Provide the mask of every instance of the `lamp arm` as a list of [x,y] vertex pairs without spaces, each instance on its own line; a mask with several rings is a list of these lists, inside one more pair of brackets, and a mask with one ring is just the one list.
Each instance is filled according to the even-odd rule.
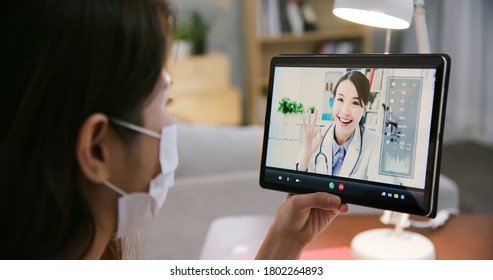
[[387,29],[386,32],[385,48],[384,52],[385,54],[389,54],[390,52],[391,33],[391,29]]
[[415,0],[414,3],[415,6],[414,11],[414,21],[417,39],[419,53],[430,53],[430,45],[427,25],[425,15],[424,0]]
[[405,228],[409,227],[411,224],[410,219],[410,215],[405,213],[394,212],[389,210],[385,210],[380,218],[380,221],[384,224],[390,225],[389,224],[396,226],[394,228],[394,232],[395,236],[399,236],[403,233]]

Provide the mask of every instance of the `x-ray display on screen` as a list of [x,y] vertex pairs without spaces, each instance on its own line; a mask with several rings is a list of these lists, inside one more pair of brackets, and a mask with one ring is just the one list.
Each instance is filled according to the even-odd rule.
[[382,104],[384,111],[384,126],[382,146],[382,157],[380,167],[380,173],[388,175],[397,175],[410,178],[414,178],[415,155],[420,102],[422,87],[422,78],[392,77],[388,77],[386,103]]

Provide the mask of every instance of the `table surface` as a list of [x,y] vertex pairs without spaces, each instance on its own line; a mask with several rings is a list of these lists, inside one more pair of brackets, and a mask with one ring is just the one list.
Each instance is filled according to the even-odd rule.
[[[493,260],[493,215],[477,214],[463,214],[456,216],[451,216],[444,226],[437,229],[425,229],[409,228],[408,230],[419,233],[429,238],[434,243],[436,254],[436,259],[471,260]],[[363,231],[378,228],[392,228],[382,224],[379,220],[380,215],[339,215],[324,232],[307,246],[306,249],[316,249],[334,247],[349,246],[354,236]]]

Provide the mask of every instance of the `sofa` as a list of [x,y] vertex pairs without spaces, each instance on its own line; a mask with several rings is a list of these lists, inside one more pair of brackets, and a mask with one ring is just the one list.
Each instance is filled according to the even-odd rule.
[[[231,229],[235,234],[220,236],[225,244],[236,242],[240,237],[249,239],[249,247],[234,247],[240,251],[242,258],[253,257],[278,206],[285,197],[284,193],[260,188],[258,180],[263,134],[263,126],[220,126],[179,123],[177,128],[178,138],[179,164],[175,174],[175,185],[170,189],[163,207],[154,220],[147,226],[139,231],[134,239],[137,243],[138,252],[131,257],[147,259],[187,259],[212,258],[205,247],[210,247],[211,240],[218,237],[211,237],[212,232],[217,232],[218,226],[227,229],[228,225],[225,221],[245,221],[245,227]],[[458,209],[459,202],[457,185],[448,178],[441,176],[439,203],[439,209],[451,208]],[[349,214],[369,214],[382,213],[383,210],[351,205]]]

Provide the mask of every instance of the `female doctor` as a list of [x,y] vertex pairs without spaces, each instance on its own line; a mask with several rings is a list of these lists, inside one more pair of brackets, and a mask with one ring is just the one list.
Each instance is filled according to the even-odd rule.
[[315,112],[314,118],[310,113],[307,124],[304,120],[304,128],[305,142],[299,157],[299,161],[296,165],[297,170],[342,177],[374,180],[378,177],[379,154],[379,143],[378,136],[373,132],[364,128],[363,121],[369,100],[370,90],[369,80],[360,72],[352,71],[342,76],[336,84],[334,91],[333,123],[323,128],[318,127],[316,123],[319,112]]

